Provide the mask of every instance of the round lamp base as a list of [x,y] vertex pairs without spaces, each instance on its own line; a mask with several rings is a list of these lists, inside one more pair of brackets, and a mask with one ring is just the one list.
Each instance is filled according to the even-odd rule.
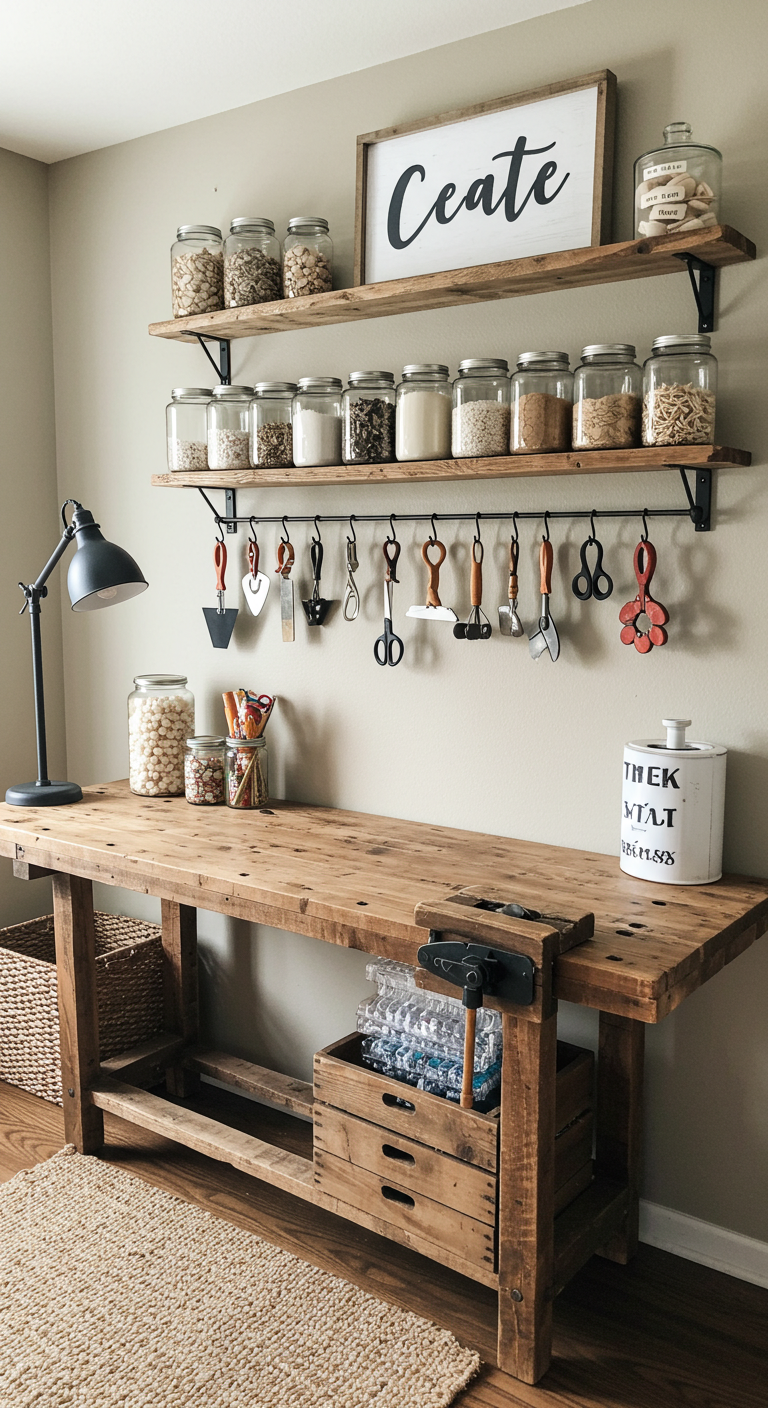
[[14,786],[7,789],[5,796],[6,804],[30,807],[39,807],[72,804],[83,800],[83,792],[78,784],[66,781],[51,781],[47,783],[35,782]]

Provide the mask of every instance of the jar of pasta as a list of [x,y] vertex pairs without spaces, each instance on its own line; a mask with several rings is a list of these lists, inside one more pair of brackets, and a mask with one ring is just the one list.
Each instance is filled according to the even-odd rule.
[[573,448],[586,450],[631,448],[640,446],[642,399],[642,371],[635,360],[635,346],[627,344],[595,344],[583,348],[581,362],[574,375]]
[[664,335],[655,339],[651,355],[644,364],[642,434],[644,445],[676,446],[681,445],[714,443],[717,378],[717,360],[711,352],[711,339],[705,334]]

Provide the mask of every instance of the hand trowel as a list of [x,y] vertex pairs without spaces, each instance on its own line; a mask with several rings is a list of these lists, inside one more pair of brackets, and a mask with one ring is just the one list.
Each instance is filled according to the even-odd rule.
[[212,644],[216,648],[226,649],[228,647],[238,614],[238,608],[225,608],[225,576],[227,561],[227,551],[223,541],[217,540],[214,552],[214,561],[216,569],[216,587],[218,602],[217,607],[202,607]]
[[[430,538],[422,545],[421,552],[422,558],[429,571],[429,581],[426,606],[412,605],[405,614],[408,616],[427,620],[456,622],[458,618],[453,609],[442,606],[438,595],[439,577],[439,570],[446,557],[446,549],[443,543],[435,538]],[[432,562],[428,556],[430,548],[436,549],[439,555],[436,562]]]
[[264,573],[259,571],[259,548],[256,539],[250,539],[248,546],[248,553],[249,571],[242,580],[242,585],[247,605],[254,616],[258,616],[265,604],[270,584],[268,576]]
[[525,632],[517,611],[518,582],[517,573],[519,547],[516,537],[510,541],[509,558],[509,569],[508,602],[499,606],[498,610],[499,620],[499,627],[502,634],[514,637],[522,637]]
[[280,540],[278,548],[278,565],[275,571],[281,576],[280,593],[280,600],[282,635],[283,642],[288,643],[294,642],[295,636],[293,583],[290,579],[290,573],[295,561],[295,555],[293,545],[286,538]]
[[549,600],[551,593],[551,579],[553,563],[553,550],[551,542],[547,539],[543,539],[540,550],[540,569],[541,613],[538,624],[538,628],[529,632],[529,651],[532,658],[537,659],[547,650],[552,660],[556,661],[559,655],[560,645],[557,629],[549,613]]

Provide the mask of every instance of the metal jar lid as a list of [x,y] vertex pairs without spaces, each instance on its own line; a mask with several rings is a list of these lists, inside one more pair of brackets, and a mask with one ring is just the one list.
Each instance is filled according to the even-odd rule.
[[412,377],[447,378],[449,373],[448,366],[441,364],[408,364],[403,367],[403,377],[408,378]]
[[275,226],[273,220],[263,217],[236,217],[231,220],[230,229],[231,234],[245,233],[249,232],[275,234]]
[[507,360],[503,358],[470,358],[461,360],[458,367],[459,377],[473,373],[486,373],[491,375],[499,373],[506,375],[509,370],[509,365]]
[[299,394],[303,392],[325,392],[338,391],[342,390],[342,382],[339,378],[333,377],[305,377],[299,379],[298,388]]
[[193,387],[177,387],[172,389],[171,396],[174,401],[187,398],[202,399],[210,399],[212,392],[211,388]]
[[136,688],[173,688],[182,687],[187,684],[188,677],[175,674],[145,674],[134,677],[133,683]]
[[349,380],[350,386],[367,385],[385,385],[389,387],[393,387],[395,381],[394,374],[388,371],[378,370],[370,370],[368,371],[354,371],[349,373]]
[[297,388],[297,384],[285,381],[265,381],[257,383],[253,388],[255,397],[267,397],[275,395],[295,395]]
[[253,748],[262,748],[266,746],[266,739],[263,734],[256,738],[249,739],[228,737],[224,740],[225,746],[230,749],[237,750]]
[[569,357],[567,353],[560,351],[527,351],[519,354],[517,360],[517,370],[523,370],[536,363],[552,363],[569,370]]
[[635,361],[636,347],[630,344],[593,344],[583,348],[581,353],[582,359],[598,356],[612,356],[618,360],[627,361]]
[[213,389],[213,398],[251,399],[255,388],[245,385],[233,385],[221,384]]
[[288,222],[288,233],[301,233],[308,229],[311,229],[317,232],[323,232],[327,233],[329,230],[329,223],[325,218],[313,216],[301,216],[297,217],[291,217]]
[[222,238],[222,233],[219,228],[206,225],[191,224],[178,227],[177,232],[177,239],[193,238],[198,237],[206,238],[213,237],[220,241]]
[[659,351],[664,352],[680,350],[686,348],[695,351],[706,353],[711,352],[711,338],[705,334],[690,334],[686,335],[663,335],[655,338],[652,347],[653,354]]
[[191,748],[209,750],[215,748],[223,748],[225,741],[224,736],[216,736],[201,735],[192,737],[186,739],[186,745]]

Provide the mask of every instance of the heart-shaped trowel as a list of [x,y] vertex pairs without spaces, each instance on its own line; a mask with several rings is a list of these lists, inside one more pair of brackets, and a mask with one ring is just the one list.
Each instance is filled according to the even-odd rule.
[[248,553],[249,571],[242,580],[242,585],[247,605],[254,616],[258,616],[264,606],[269,589],[269,579],[265,573],[259,571],[259,548],[255,537],[248,543]]

